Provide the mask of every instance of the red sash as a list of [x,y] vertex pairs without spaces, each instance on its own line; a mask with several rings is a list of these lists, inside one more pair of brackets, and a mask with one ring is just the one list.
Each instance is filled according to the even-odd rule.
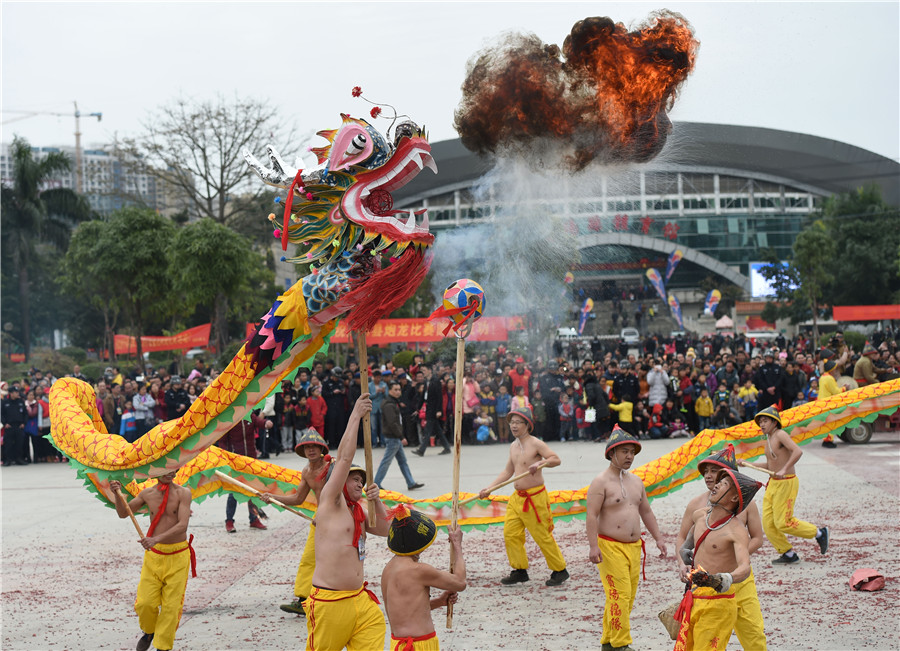
[[178,550],[167,552],[160,551],[155,548],[152,548],[148,550],[156,554],[163,555],[174,555],[188,550],[190,555],[191,575],[193,577],[197,577],[196,568],[196,553],[192,546],[192,542],[194,537],[191,533],[188,542],[187,547]]
[[525,498],[523,509],[523,512],[528,512],[530,507],[534,512],[538,522],[540,523],[541,519],[536,506],[532,499],[532,495],[540,494],[546,490],[546,486],[542,486],[541,488],[533,493],[530,493],[526,490],[517,490],[517,495]]
[[417,637],[397,637],[392,634],[391,639],[392,642],[391,651],[415,651],[414,643],[418,641],[423,641],[436,637],[436,632],[433,631],[429,634]]
[[[645,542],[642,536],[640,540],[641,544],[642,564],[642,574],[643,580],[647,580],[645,569],[646,561],[646,553]],[[631,544],[629,543],[622,543],[624,542],[613,538],[598,534],[598,538],[613,542],[625,544]]]
[[[334,599],[327,599],[319,597],[315,595],[311,595],[307,598],[313,599],[314,601],[333,602],[354,598],[365,591],[373,602],[380,605],[381,603],[373,591],[372,591],[367,588],[368,582],[364,582],[363,586],[354,594]],[[327,588],[321,588],[317,586],[312,586],[316,589],[334,591]]]

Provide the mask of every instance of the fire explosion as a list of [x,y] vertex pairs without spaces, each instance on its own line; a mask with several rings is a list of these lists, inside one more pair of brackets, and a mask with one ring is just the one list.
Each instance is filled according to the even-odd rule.
[[663,149],[672,126],[666,112],[672,108],[679,88],[693,69],[699,44],[688,21],[677,13],[664,10],[653,14],[633,32],[607,17],[590,17],[576,22],[561,48],[543,43],[536,35],[511,34],[499,45],[483,50],[469,61],[454,124],[466,148],[482,154],[506,151],[540,157],[552,147],[565,146],[565,165],[577,171],[596,161],[610,163],[647,162]]

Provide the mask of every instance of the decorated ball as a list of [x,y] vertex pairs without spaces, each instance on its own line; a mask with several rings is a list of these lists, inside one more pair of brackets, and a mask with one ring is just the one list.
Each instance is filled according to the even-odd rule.
[[443,307],[448,310],[470,306],[472,309],[462,311],[448,316],[454,323],[471,322],[480,318],[483,312],[485,301],[484,290],[479,284],[469,279],[464,278],[456,281],[445,290],[443,296]]

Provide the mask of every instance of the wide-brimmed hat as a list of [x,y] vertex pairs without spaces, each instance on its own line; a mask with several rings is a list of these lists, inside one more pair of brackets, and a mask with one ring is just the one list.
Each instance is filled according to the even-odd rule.
[[833,370],[837,367],[837,361],[833,358],[825,361],[823,367],[825,372],[827,373]]
[[759,419],[764,416],[771,418],[777,422],[779,428],[783,427],[782,426],[782,421],[779,412],[773,406],[769,406],[757,413],[754,417],[754,421],[759,425]]
[[713,455],[699,462],[697,466],[701,476],[704,472],[703,466],[707,464],[716,466],[720,468],[728,468],[737,471],[737,466],[735,452],[734,448],[732,444],[728,444],[724,449]]
[[303,449],[303,446],[310,444],[318,445],[324,448],[324,453],[327,454],[329,450],[327,443],[315,428],[306,428],[300,432],[300,438],[294,450],[299,456],[306,458],[306,455]]
[[[351,472],[360,472],[363,476],[363,483],[366,484],[366,478],[367,474],[365,469],[353,463],[348,471],[348,478]],[[336,464],[333,462],[329,464],[326,476],[326,481],[330,480]]]
[[837,354],[832,350],[828,348],[823,347],[818,353],[818,357],[823,360],[827,360],[833,357]]
[[879,351],[872,346],[869,342],[866,342],[862,351],[862,355],[867,355],[871,354],[880,355]]
[[406,504],[400,504],[388,512],[388,516],[392,518],[387,538],[389,549],[395,554],[401,556],[410,556],[419,554],[432,544],[436,538],[436,525],[431,519],[419,512],[411,509]]
[[717,480],[721,480],[723,473],[728,475],[738,490],[739,501],[738,508],[734,511],[735,515],[741,513],[750,503],[762,484],[748,476],[730,468],[722,468],[717,476]]
[[605,458],[609,461],[613,449],[620,445],[630,444],[636,447],[635,455],[641,451],[641,444],[635,437],[627,432],[618,425],[615,425],[606,445],[605,454]]
[[506,416],[507,423],[511,422],[511,417],[515,415],[519,416],[528,422],[529,432],[533,430],[534,426],[533,415],[532,409],[527,406],[518,406],[511,409]]

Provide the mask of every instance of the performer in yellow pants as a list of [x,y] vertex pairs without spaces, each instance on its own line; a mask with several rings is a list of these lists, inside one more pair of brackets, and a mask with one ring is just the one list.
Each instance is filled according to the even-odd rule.
[[304,549],[302,553],[295,580],[294,594],[298,602],[303,602],[308,596],[312,588],[312,579],[315,568],[315,524],[311,524],[309,530],[308,537]]
[[504,526],[504,538],[508,557],[511,567],[515,570],[526,570],[529,565],[525,547],[525,533],[526,529],[540,548],[550,569],[556,573],[566,569],[566,562],[552,534],[553,522],[550,511],[548,494],[545,485],[522,491],[516,491],[510,496],[506,511]]
[[159,543],[151,550],[145,551],[140,579],[134,608],[138,616],[141,630],[145,632],[153,632],[153,648],[161,650],[169,650],[173,648],[175,636],[181,617],[191,560],[189,541],[170,544]]
[[737,608],[737,614],[734,628],[742,649],[757,651],[766,651],[767,645],[764,629],[764,622],[761,610],[753,572],[751,571],[750,576],[742,582],[735,584],[735,600]]
[[780,555],[792,550],[792,546],[785,534],[808,539],[816,538],[818,530],[815,525],[795,518],[793,514],[794,503],[799,489],[799,481],[796,475],[790,475],[782,479],[771,478],[766,486],[763,507],[762,521],[764,530],[767,537]]
[[601,553],[601,560],[598,566],[606,598],[603,618],[601,644],[610,646],[614,648],[627,646],[633,641],[630,630],[630,615],[637,591],[641,564],[641,554],[642,544],[640,540],[633,542],[622,542],[599,535],[598,542]]
[[429,634],[424,636],[412,638],[413,637],[399,638],[391,635],[390,651],[440,651],[439,641],[434,631]]
[[[727,592],[719,593],[708,587],[695,587],[693,591],[693,602],[690,608],[690,621],[683,623],[676,642],[675,651],[716,651],[725,649],[729,640],[737,618],[737,606],[735,596],[735,586],[732,585]],[[756,649],[756,647],[743,647],[747,649]]]
[[337,651],[346,647],[347,651],[370,651],[383,648],[386,631],[385,619],[378,605],[380,603],[374,593],[367,589],[365,584],[356,591],[334,591],[314,586],[306,602],[307,624],[308,633],[306,651]]

